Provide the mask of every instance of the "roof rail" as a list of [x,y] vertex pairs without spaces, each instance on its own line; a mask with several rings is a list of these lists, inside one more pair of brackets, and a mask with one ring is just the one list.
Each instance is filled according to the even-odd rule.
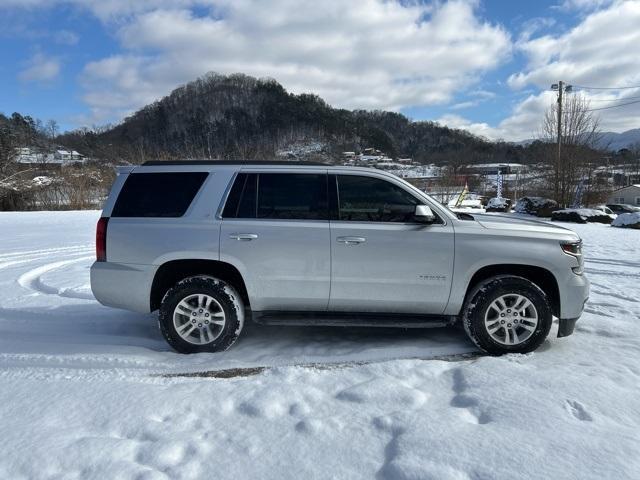
[[246,160],[175,160],[169,161],[147,161],[142,164],[142,166],[165,166],[188,165],[271,165],[282,166],[296,165],[319,166],[328,166],[332,165],[328,163],[316,162],[290,161]]

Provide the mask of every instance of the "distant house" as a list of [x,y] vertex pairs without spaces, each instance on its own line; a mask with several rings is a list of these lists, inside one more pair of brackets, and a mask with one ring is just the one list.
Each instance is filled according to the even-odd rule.
[[41,167],[57,165],[63,165],[73,163],[82,162],[86,160],[85,156],[74,150],[70,150],[58,149],[52,153],[44,152],[37,148],[31,147],[21,147],[15,149],[15,162],[36,167]]
[[617,204],[628,204],[636,206],[640,206],[640,184],[635,184],[637,185],[632,185],[615,190],[608,198],[608,203]]
[[78,152],[74,150],[56,150],[54,153],[54,159],[59,163],[78,162],[83,161],[85,157]]
[[357,157],[357,160],[361,163],[374,164],[382,162],[388,162],[392,161],[392,159],[383,154],[377,155],[368,155],[362,154]]
[[485,164],[474,164],[465,166],[460,170],[464,173],[484,175],[496,175],[499,171],[505,174],[523,173],[526,169],[524,165],[516,163],[487,163]]

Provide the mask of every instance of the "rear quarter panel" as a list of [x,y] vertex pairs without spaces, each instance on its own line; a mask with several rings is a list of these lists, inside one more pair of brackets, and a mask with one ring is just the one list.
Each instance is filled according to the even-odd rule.
[[[124,264],[160,265],[171,260],[193,258],[219,260],[219,240],[220,222],[215,216],[222,198],[234,172],[228,168],[218,171],[211,171],[183,217],[175,218],[126,218],[114,217],[110,218],[107,233],[107,261]],[[144,172],[153,172],[153,169],[145,168]],[[168,171],[165,167],[162,171]]]

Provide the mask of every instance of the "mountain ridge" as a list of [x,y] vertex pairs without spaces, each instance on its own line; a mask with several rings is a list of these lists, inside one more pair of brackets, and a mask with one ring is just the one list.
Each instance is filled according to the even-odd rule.
[[[625,148],[632,148],[637,145],[638,145],[640,151],[640,128],[636,128],[621,132],[601,132],[598,143],[598,147],[603,150],[616,152]],[[527,146],[539,139],[527,139],[519,141],[511,142],[515,145],[522,146]]]
[[278,152],[293,144],[322,144],[321,151],[309,151],[303,159],[339,161],[343,151],[360,151],[374,147],[392,157],[409,157],[421,163],[445,163],[454,164],[527,161],[526,149],[504,142],[492,142],[464,130],[453,129],[431,121],[413,121],[400,113],[381,111],[349,110],[334,108],[316,95],[305,93],[296,95],[286,91],[283,86],[273,79],[259,79],[242,74],[224,75],[210,73],[173,90],[165,97],[142,108],[116,125],[101,132],[81,131],[71,132],[61,136],[61,142],[93,156],[110,149],[110,154],[135,163],[150,159],[203,158],[238,159],[274,158]]

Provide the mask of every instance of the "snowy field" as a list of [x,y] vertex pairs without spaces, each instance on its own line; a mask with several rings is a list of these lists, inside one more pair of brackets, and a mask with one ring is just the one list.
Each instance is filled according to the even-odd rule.
[[[550,338],[537,353],[496,358],[480,356],[461,331],[453,329],[412,330],[314,329],[247,326],[239,342],[228,353],[182,356],[171,352],[157,330],[155,317],[102,308],[91,296],[88,270],[93,258],[93,235],[98,212],[31,213],[0,213],[0,479],[348,479],[353,478],[466,480],[505,479],[639,479],[640,470],[640,232],[601,225],[567,225],[583,236],[592,295],[574,336],[563,339]],[[223,371],[212,376],[170,376],[166,374]]]

